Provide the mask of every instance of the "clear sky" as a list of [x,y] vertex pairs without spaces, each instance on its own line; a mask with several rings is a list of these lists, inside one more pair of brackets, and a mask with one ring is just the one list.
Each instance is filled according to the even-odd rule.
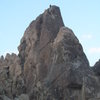
[[0,0],[0,55],[4,55],[8,52],[10,53],[15,52],[13,53],[18,53],[17,48],[20,43],[20,40],[22,37],[26,28],[28,27],[29,23],[33,20],[46,9],[48,8],[50,4],[59,6],[62,14],[63,20],[66,26],[72,29],[78,38],[82,45],[85,53],[89,60],[90,64],[90,65],[94,65],[94,64],[100,57],[100,0]]

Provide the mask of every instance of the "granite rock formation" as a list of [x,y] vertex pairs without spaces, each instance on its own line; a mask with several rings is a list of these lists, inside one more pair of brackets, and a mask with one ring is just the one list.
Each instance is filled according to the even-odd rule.
[[[0,98],[4,98],[3,99],[4,100],[10,100],[5,97],[8,97],[12,99],[17,96],[25,92],[22,91],[26,90],[22,87],[24,87],[24,81],[22,77],[22,72],[20,63],[20,59],[17,55],[13,53],[14,54],[9,55],[11,54],[7,54],[5,58],[2,56],[0,59]],[[5,98],[7,99],[4,99]],[[1,100],[3,100],[1,99],[0,99]]]
[[[90,68],[88,60],[79,41],[71,29],[65,27],[62,19],[59,7],[55,6],[50,6],[50,8],[44,11],[44,13],[37,17],[36,20],[32,21],[28,28],[26,30],[23,37],[22,36],[21,42],[18,48],[19,52],[19,54],[18,55],[12,54],[7,54],[5,58],[2,56],[0,59],[0,100],[99,100],[100,98],[100,81],[99,77],[95,74],[95,70],[91,68]],[[95,69],[98,68],[100,67],[95,67]],[[98,64],[94,65],[98,66]]]
[[99,61],[98,60],[92,68],[96,75],[99,76],[100,76],[100,58]]

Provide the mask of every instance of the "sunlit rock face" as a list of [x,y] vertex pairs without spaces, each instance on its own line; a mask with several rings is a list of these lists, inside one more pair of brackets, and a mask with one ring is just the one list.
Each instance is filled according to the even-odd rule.
[[[35,80],[42,80],[47,75],[50,62],[51,57],[51,48],[50,44],[53,43],[53,42],[56,37],[58,33],[60,28],[63,26],[64,26],[60,12],[59,8],[55,6],[53,6],[46,10],[45,11],[45,12],[38,17],[37,17],[35,21],[32,22],[26,30],[22,39],[21,38],[21,43],[19,47],[19,56],[21,59],[22,63],[21,63],[24,69],[24,73],[26,80],[26,82],[27,88],[28,86],[30,91],[31,87],[31,83],[33,85]],[[39,79],[36,77],[39,76]],[[30,84],[29,83],[30,80]]]
[[45,10],[43,14],[39,15],[36,19],[37,20],[32,21],[28,28],[26,30],[21,40],[20,44],[18,48],[19,52],[18,56],[14,54],[10,55],[9,53],[4,59],[3,55],[0,60],[0,78],[4,81],[0,82],[0,99],[6,100],[4,98],[4,97],[8,99],[21,100],[95,100],[99,100],[100,98],[100,81],[98,77],[95,73],[93,69],[89,67],[89,63],[85,54],[84,53],[82,46],[72,30],[67,27],[65,27],[62,19],[59,7],[55,6],[49,6],[51,7],[46,10]]

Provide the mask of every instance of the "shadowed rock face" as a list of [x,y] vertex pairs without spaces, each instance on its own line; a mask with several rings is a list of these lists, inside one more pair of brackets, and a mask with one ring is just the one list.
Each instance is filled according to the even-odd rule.
[[[33,21],[31,23],[27,29],[26,30],[23,37],[22,36],[21,42],[18,48],[19,52],[19,56],[13,56],[13,57],[9,55],[5,58],[1,57],[0,62],[0,68],[2,68],[4,74],[0,74],[1,75],[5,75],[0,78],[1,79],[3,79],[7,74],[3,66],[9,66],[10,69],[14,69],[13,71],[9,69],[10,74],[10,78],[7,79],[10,88],[7,87],[6,93],[4,93],[5,89],[0,87],[1,98],[3,98],[2,95],[6,95],[10,98],[15,98],[19,100],[31,100],[95,100],[100,98],[100,87],[99,82],[100,82],[99,78],[95,75],[93,70],[89,67],[89,63],[81,45],[79,41],[71,29],[65,27],[62,19],[59,7],[55,6],[50,6],[50,8],[48,9],[42,14]],[[8,59],[8,62],[6,62],[6,59]],[[0,86],[2,86],[2,83],[0,83]],[[11,92],[8,94],[9,90]],[[5,83],[5,80],[2,81]]]
[[99,61],[97,61],[93,67],[92,66],[92,70],[95,72],[95,76],[96,74],[99,78],[100,74],[100,58]]

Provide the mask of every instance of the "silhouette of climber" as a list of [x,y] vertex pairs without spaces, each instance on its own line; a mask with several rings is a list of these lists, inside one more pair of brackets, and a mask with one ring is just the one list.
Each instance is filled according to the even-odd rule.
[[51,8],[51,3],[49,7]]
[[49,8],[49,13],[51,13],[52,9],[52,5],[50,3]]

